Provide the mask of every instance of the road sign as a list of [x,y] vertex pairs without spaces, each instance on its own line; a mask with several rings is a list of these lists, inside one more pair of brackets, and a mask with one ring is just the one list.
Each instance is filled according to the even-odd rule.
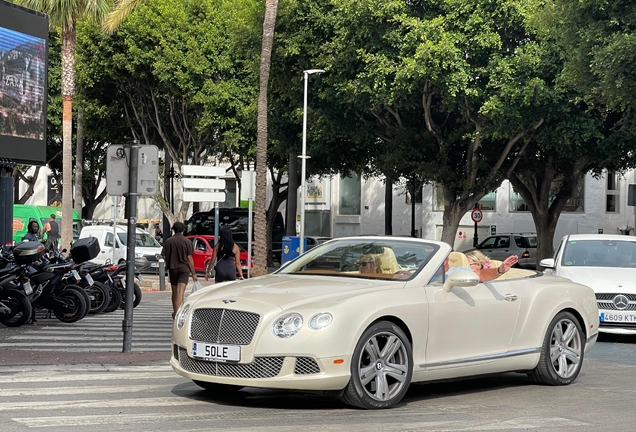
[[225,167],[216,166],[183,165],[181,168],[183,193],[182,199],[187,202],[224,202],[226,198],[225,191],[225,180],[217,177],[225,175]]
[[473,221],[473,222],[477,223],[481,222],[483,218],[483,214],[481,210],[477,208],[476,208],[472,210],[471,214],[471,218]]
[[[113,196],[122,196],[128,193],[129,181],[129,172],[130,146],[122,145],[108,145],[107,150],[106,172],[107,194]],[[137,177],[137,193],[142,196],[156,196],[159,192],[159,182],[158,178],[159,168],[158,147],[153,145],[141,145],[138,152]]]

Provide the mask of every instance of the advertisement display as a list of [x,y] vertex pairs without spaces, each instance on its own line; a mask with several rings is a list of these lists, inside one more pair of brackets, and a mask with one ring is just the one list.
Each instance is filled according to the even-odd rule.
[[46,15],[0,0],[0,158],[8,158],[20,163],[43,165],[46,161],[47,64],[48,22]]

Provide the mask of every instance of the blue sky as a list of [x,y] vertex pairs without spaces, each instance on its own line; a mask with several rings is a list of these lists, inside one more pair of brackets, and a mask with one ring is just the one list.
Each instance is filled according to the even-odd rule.
[[22,44],[28,42],[40,42],[44,47],[45,40],[40,38],[22,33],[2,27],[0,27],[0,50],[5,52]]

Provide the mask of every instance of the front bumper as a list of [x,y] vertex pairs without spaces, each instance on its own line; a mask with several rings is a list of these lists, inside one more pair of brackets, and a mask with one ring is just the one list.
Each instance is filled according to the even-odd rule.
[[[257,356],[249,363],[218,363],[195,359],[190,357],[186,349],[174,343],[170,363],[176,373],[188,379],[228,385],[295,390],[326,391],[334,391],[341,390],[348,384],[350,377],[350,364],[351,356],[342,356],[326,358],[310,358],[306,356],[295,356],[291,355],[277,356]],[[337,365],[334,360],[345,360]]]

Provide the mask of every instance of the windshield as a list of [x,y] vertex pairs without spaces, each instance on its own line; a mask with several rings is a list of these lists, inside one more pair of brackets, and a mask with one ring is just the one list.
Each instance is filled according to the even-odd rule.
[[300,257],[280,269],[276,274],[314,274],[385,279],[411,279],[420,269],[425,266],[438,249],[438,245],[422,241],[386,240],[370,240],[346,238],[334,240],[315,247]]
[[566,267],[576,266],[595,267],[636,267],[636,242],[625,240],[573,240],[566,243],[561,264]]
[[[135,245],[141,247],[162,247],[150,234],[145,232],[141,233],[137,232],[135,239]],[[118,233],[118,237],[121,243],[125,246],[127,246],[127,233]]]

